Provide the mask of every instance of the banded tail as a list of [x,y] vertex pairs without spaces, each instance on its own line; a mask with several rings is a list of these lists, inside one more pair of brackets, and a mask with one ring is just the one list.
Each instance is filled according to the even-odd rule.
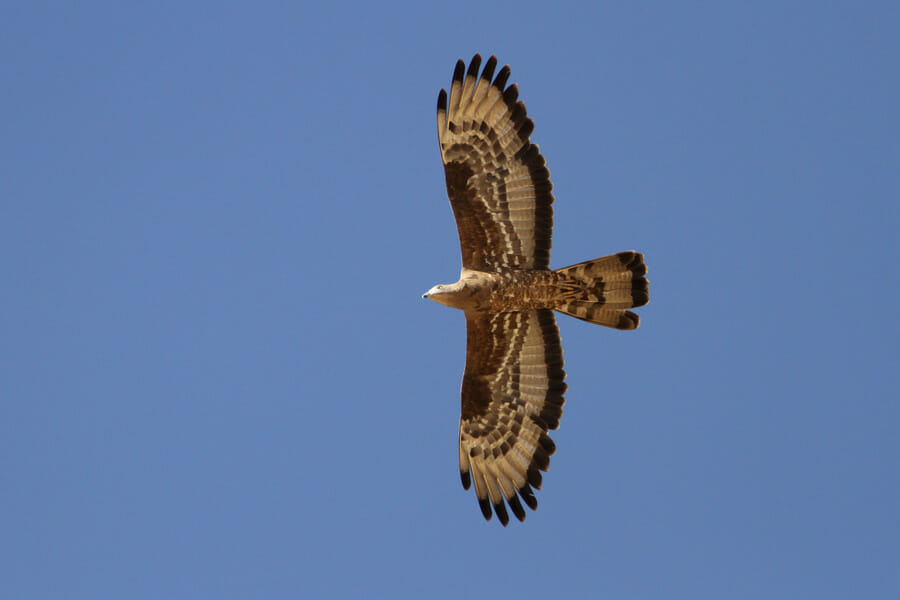
[[634,251],[626,251],[559,269],[554,272],[562,277],[559,282],[561,298],[555,310],[585,321],[617,329],[627,330],[636,329],[639,325],[639,315],[625,309],[646,305],[649,299],[647,273],[642,254]]

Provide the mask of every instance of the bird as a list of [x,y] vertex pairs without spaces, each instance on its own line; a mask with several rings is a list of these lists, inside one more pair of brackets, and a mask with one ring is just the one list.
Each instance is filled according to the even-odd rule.
[[639,316],[628,309],[648,304],[649,295],[643,254],[631,250],[553,270],[549,269],[554,199],[547,164],[537,145],[529,141],[534,125],[518,95],[517,84],[507,85],[511,69],[505,65],[495,74],[498,59],[491,55],[480,72],[482,57],[476,53],[467,67],[461,58],[455,65],[449,94],[441,88],[437,102],[438,138],[449,200],[458,229],[462,267],[457,283],[433,285],[422,297],[464,312],[466,323],[466,361],[461,386],[461,412],[459,428],[459,471],[464,490],[473,485],[483,517],[489,521],[495,513],[504,527],[510,522],[508,508],[520,522],[527,516],[522,503],[536,511],[536,491],[557,447],[547,432],[558,428],[567,389],[562,348],[554,310],[590,323],[626,331],[639,327]]

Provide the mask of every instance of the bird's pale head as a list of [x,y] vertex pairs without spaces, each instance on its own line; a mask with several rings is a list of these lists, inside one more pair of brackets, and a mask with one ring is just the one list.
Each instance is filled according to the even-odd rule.
[[455,307],[454,299],[456,296],[460,286],[459,282],[452,284],[439,284],[434,286],[425,293],[423,297],[447,306],[451,306]]
[[439,284],[434,286],[424,293],[422,297],[428,299],[432,299],[437,301],[436,297],[440,295],[445,294],[444,289],[446,287],[446,284]]

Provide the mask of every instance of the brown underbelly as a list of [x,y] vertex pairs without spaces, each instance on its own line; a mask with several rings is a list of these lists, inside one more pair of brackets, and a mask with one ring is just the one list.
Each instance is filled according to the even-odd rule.
[[555,308],[559,302],[558,277],[551,271],[524,271],[498,275],[489,298],[489,309],[493,312],[508,312],[546,308]]

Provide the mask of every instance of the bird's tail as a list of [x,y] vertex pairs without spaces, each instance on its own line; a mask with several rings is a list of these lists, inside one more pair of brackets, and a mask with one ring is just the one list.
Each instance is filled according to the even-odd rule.
[[559,269],[554,272],[562,276],[559,281],[560,299],[554,309],[585,321],[617,329],[630,330],[639,326],[639,316],[625,309],[646,305],[649,299],[647,273],[642,253],[627,251]]

